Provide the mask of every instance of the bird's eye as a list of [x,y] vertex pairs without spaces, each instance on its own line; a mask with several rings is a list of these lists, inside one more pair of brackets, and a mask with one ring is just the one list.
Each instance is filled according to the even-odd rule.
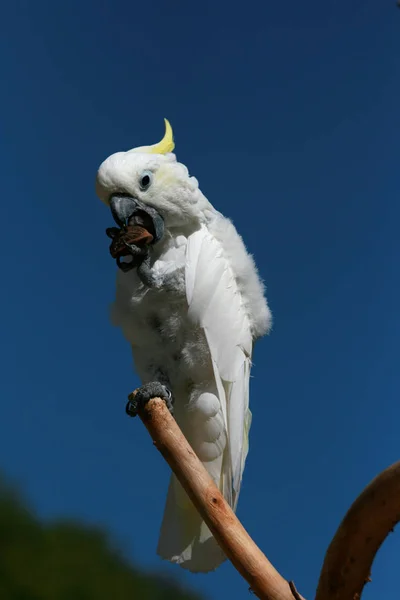
[[152,173],[149,171],[144,171],[141,176],[140,179],[139,183],[141,190],[145,191],[146,190],[150,187],[152,180]]

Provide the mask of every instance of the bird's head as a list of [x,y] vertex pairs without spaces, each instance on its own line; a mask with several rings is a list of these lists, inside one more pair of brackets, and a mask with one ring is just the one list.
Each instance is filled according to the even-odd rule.
[[[166,227],[176,227],[183,226],[197,215],[201,201],[204,197],[199,193],[197,179],[189,176],[188,169],[182,164],[177,161],[173,151],[175,147],[172,130],[169,122],[165,118],[165,136],[157,145],[139,147],[125,152],[119,152],[111,155],[100,165],[96,180],[96,193],[103,202],[111,207],[115,218],[118,214],[118,203],[113,202],[113,197],[130,197],[143,204],[156,210],[164,220]],[[123,218],[130,217],[123,212]]]
[[[170,124],[165,118],[165,136],[157,145],[139,147],[125,152],[119,152],[111,155],[100,165],[96,180],[96,193],[103,202],[110,207],[114,219],[119,228],[125,228],[130,225],[138,224],[146,228],[151,235],[151,245],[160,241],[164,234],[165,228],[184,228],[191,225],[199,219],[202,209],[210,205],[198,189],[198,182],[194,177],[190,177],[187,168],[177,161],[173,152],[175,145]],[[117,229],[113,228],[108,230],[109,237],[115,237]]]

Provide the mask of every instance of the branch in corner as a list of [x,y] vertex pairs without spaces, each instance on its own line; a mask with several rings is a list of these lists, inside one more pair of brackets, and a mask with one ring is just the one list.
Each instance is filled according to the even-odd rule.
[[353,600],[360,597],[366,583],[371,581],[370,576],[373,561],[377,552],[385,539],[400,519],[400,462],[397,462],[378,475],[364,490],[349,509],[327,551],[320,578],[316,596],[316,600]]

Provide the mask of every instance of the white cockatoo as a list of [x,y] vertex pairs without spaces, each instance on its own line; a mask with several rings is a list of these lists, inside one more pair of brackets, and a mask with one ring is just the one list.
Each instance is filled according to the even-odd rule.
[[[101,200],[110,207],[117,226],[106,231],[112,238],[132,224],[144,227],[152,241],[146,246],[124,241],[124,251],[112,253],[120,268],[117,275],[116,298],[112,308],[112,318],[131,345],[135,366],[143,385],[136,396],[138,402],[145,402],[153,396],[162,396],[173,411],[174,417],[199,458],[231,507],[236,509],[247,452],[251,413],[249,409],[249,379],[254,341],[268,332],[271,324],[271,314],[264,296],[264,289],[253,260],[231,221],[215,209],[200,191],[197,180],[189,175],[187,168],[176,160],[172,130],[166,119],[166,133],[161,143],[113,154],[102,163],[97,173],[96,190]],[[206,572],[214,569],[226,558],[176,478],[172,473],[157,552],[163,558],[193,572]]]

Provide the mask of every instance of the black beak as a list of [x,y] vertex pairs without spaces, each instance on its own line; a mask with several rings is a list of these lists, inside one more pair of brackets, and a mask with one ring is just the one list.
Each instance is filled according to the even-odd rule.
[[129,220],[134,214],[138,206],[138,202],[132,197],[128,195],[118,194],[113,194],[110,199],[110,206],[113,217],[118,226],[122,227],[127,225]]
[[154,237],[152,245],[161,240],[164,234],[164,219],[154,208],[145,204],[139,200],[127,194],[113,194],[109,201],[111,212],[116,223],[121,228],[126,227],[131,220],[146,227]]

